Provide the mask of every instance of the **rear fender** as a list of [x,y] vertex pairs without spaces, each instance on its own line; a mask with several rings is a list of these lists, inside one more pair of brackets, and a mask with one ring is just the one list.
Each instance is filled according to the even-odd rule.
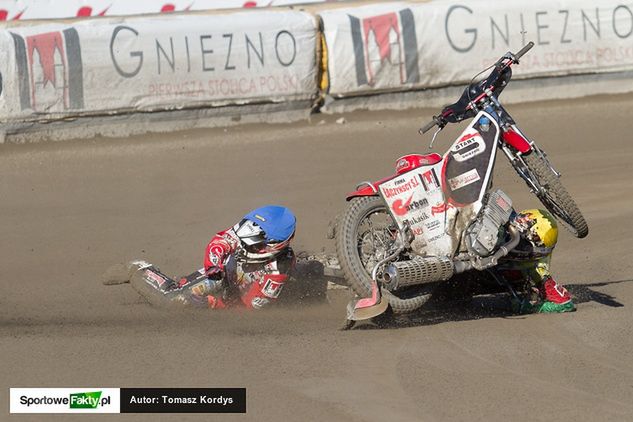
[[346,196],[346,201],[350,201],[352,199],[357,197],[372,196],[379,196],[378,188],[381,184],[394,178],[400,175],[396,174],[372,183],[368,181],[363,182],[357,185],[357,190],[351,193]]
[[351,193],[346,196],[346,201],[350,201],[352,199],[357,197],[372,196],[378,196],[378,183],[364,182],[358,186],[357,190]]

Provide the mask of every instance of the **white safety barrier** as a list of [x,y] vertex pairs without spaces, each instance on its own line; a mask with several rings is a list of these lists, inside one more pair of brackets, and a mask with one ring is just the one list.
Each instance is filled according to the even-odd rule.
[[65,18],[97,16],[120,16],[140,14],[226,9],[231,8],[242,8],[280,6],[313,3],[322,3],[328,0],[0,0],[0,21]]
[[624,71],[633,70],[633,2],[618,0],[556,0],[506,1],[502,2],[441,0],[426,3],[394,2],[321,11],[328,58],[329,94],[335,98],[368,93],[390,92],[439,87],[467,82],[477,73],[491,64],[507,51],[516,52],[531,39],[536,45],[521,61],[515,72],[516,77],[525,78]]
[[92,19],[74,22],[49,23],[10,26],[0,32],[0,70],[2,91],[0,97],[0,121],[26,121],[82,115],[109,114],[130,111],[145,111],[302,100],[309,100],[317,95],[317,31],[315,18],[308,13],[288,11],[251,11],[227,14],[159,15],[141,17]]

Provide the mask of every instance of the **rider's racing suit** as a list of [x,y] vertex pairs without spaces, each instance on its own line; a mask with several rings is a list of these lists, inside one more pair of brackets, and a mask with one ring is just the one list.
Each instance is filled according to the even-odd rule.
[[204,273],[195,278],[189,277],[181,279],[176,288],[181,292],[180,300],[193,305],[215,309],[222,309],[230,307],[245,307],[251,309],[260,309],[276,301],[289,277],[294,266],[295,256],[291,248],[287,247],[273,256],[263,258],[249,253],[233,227],[216,234],[206,247],[204,263]]

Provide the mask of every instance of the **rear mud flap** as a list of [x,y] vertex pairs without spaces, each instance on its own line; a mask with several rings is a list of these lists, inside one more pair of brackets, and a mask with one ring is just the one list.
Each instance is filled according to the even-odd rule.
[[347,307],[347,321],[358,321],[370,319],[384,313],[389,306],[388,299],[383,296],[378,285],[374,282],[372,285],[372,292],[371,297],[352,300]]

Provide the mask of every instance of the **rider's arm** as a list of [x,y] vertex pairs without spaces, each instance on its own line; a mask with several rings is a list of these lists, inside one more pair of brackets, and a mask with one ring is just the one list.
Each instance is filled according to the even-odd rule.
[[204,266],[207,276],[224,270],[224,262],[227,256],[235,252],[240,242],[232,227],[227,230],[217,233],[208,244],[205,251]]

